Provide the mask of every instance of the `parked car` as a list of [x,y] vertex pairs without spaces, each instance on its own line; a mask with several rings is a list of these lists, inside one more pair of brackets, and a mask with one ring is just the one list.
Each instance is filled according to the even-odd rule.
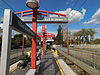
[[73,43],[72,45],[71,43],[70,47],[74,47]]

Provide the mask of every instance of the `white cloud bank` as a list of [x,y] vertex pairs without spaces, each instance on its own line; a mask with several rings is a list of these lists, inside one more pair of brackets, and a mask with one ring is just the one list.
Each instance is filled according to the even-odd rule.
[[[56,11],[56,13],[59,13],[64,14],[68,17],[69,23],[73,23],[81,21],[84,17],[86,12],[86,9],[82,9],[81,12],[77,11],[78,10],[73,10],[70,8],[67,9],[63,11]],[[57,17],[57,15],[50,15],[50,17]]]
[[[41,33],[42,31],[42,26],[43,25],[37,27],[37,33]],[[47,30],[47,25],[46,28]]]
[[99,33],[100,35],[100,28],[95,28],[94,31],[95,29],[96,33]]
[[100,7],[94,14],[91,19],[92,20],[90,20],[86,22],[83,23],[86,24],[100,24]]
[[[37,32],[40,33],[42,32],[42,26],[38,26],[37,28]],[[47,30],[47,33],[51,33],[57,35],[57,31],[52,32],[54,31],[49,31]],[[45,27],[47,28],[47,26]]]
[[69,31],[72,33],[74,33],[80,31],[82,29],[70,29]]
[[38,26],[37,29],[38,34],[39,33],[42,32],[42,26]]

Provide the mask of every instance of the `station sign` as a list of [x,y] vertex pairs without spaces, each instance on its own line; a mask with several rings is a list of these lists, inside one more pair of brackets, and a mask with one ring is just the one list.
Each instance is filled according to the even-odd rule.
[[47,21],[68,21],[68,18],[66,17],[46,17],[42,20]]
[[[68,18],[66,17],[50,17],[38,18],[37,20],[33,20],[32,22],[32,17],[19,17],[23,22],[28,23],[32,23],[33,21],[37,21],[37,23],[64,23],[64,24],[68,23]],[[4,18],[1,18],[1,21],[4,21],[2,19]]]

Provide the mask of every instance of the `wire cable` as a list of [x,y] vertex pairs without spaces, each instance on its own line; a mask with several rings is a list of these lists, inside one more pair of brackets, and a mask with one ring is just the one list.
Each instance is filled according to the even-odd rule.
[[74,9],[78,3],[79,1],[80,0],[76,0],[76,1],[72,7]]
[[11,6],[4,0],[2,0],[6,5],[14,11],[16,11],[11,7],[13,6]]
[[[83,0],[82,4],[79,5],[81,6],[77,8],[82,8],[87,1],[88,0]],[[79,0],[77,0],[73,6],[72,7],[74,10],[77,4],[78,4]]]
[[85,5],[84,4],[88,1],[86,0],[84,0],[84,1],[81,5],[81,7]]

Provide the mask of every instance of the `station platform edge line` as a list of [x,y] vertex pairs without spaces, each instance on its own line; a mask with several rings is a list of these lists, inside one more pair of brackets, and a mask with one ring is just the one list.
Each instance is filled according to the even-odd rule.
[[54,59],[55,60],[58,67],[62,75],[66,75],[65,74],[59,63],[53,53],[55,52],[51,51],[53,55]]

